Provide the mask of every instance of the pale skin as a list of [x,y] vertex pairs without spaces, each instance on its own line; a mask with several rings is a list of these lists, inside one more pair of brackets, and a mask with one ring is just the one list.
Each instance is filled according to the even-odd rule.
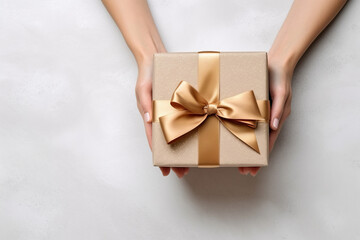
[[[291,83],[294,70],[298,62],[310,45],[323,30],[334,18],[346,3],[346,0],[294,0],[290,10],[277,35],[268,54],[269,82],[271,101],[272,99],[270,123],[269,148],[271,152],[282,128],[291,111],[292,90]],[[149,146],[152,150],[152,127],[152,78],[153,54],[166,51],[150,11],[147,0],[101,0],[120,30],[128,46],[132,52],[136,60],[138,68],[138,75],[135,90],[138,109],[142,117]],[[254,176],[259,172],[260,167],[240,167],[238,169],[241,174]],[[171,168],[180,179],[189,172],[189,168]],[[160,167],[161,172],[166,177],[171,171],[169,167]]]

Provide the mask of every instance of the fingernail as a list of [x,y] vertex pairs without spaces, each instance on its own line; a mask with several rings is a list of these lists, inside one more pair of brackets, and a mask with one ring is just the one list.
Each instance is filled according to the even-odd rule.
[[273,125],[277,130],[279,123],[279,119],[277,118],[276,117],[273,121]]
[[244,171],[245,175],[248,175],[250,173],[250,169],[245,169]]
[[150,116],[148,112],[147,111],[144,115],[146,122],[149,122],[150,118]]

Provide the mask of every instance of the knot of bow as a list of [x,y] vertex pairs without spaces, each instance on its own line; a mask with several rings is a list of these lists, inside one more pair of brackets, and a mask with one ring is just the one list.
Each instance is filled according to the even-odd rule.
[[175,90],[171,98],[170,105],[177,110],[176,111],[160,117],[159,121],[166,140],[168,144],[173,142],[180,137],[185,134],[196,128],[210,116],[213,115],[233,134],[239,139],[259,153],[259,150],[256,138],[255,131],[258,121],[266,120],[261,114],[258,104],[253,91],[246,91],[231,97],[226,98],[214,103],[210,103],[193,87],[187,81],[181,81]]

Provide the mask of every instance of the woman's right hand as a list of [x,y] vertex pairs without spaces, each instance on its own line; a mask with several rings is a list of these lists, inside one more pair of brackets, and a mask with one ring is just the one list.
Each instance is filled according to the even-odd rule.
[[[137,107],[142,117],[144,123],[145,131],[150,149],[152,150],[152,89],[152,81],[153,61],[153,57],[151,56],[146,60],[142,61],[138,66],[138,76],[135,91],[137,102]],[[172,167],[171,169],[175,172],[178,177],[181,178],[189,172],[189,168],[181,167]],[[162,172],[163,176],[169,175],[170,171],[170,167],[159,167]]]

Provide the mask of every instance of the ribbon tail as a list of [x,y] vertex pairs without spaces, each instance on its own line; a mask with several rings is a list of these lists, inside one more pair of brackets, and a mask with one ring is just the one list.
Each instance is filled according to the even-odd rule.
[[206,119],[207,115],[201,115],[192,113],[186,110],[180,110],[182,111],[177,111],[160,117],[159,119],[161,128],[167,143],[169,144],[173,142],[180,137],[189,132],[197,127]]
[[244,124],[241,124],[230,121],[226,119],[223,119],[219,117],[220,118],[218,118],[225,127],[234,135],[239,139],[258,153],[260,154],[260,151],[258,145],[254,128],[251,128]]

